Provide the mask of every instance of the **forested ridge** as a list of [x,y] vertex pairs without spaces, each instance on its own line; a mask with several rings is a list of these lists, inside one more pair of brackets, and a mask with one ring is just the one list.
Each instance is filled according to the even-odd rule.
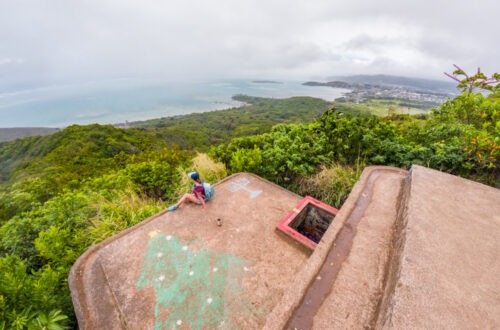
[[367,114],[352,104],[333,105],[313,98],[296,98],[277,100],[239,96],[240,100],[250,104],[242,108],[134,123],[127,130],[107,125],[71,126],[52,135],[26,138],[0,143],[0,329],[77,328],[67,282],[68,273],[75,260],[89,247],[157,213],[179,197],[190,186],[185,172],[195,169],[209,182],[217,182],[229,174],[242,171],[252,172],[302,195],[308,194],[337,207],[341,206],[365,165],[386,165],[408,168],[413,164],[419,164],[464,177],[496,187],[500,187],[500,75],[496,74],[489,78],[479,73],[471,77],[458,70],[454,74],[463,93],[435,108],[427,115],[408,115],[389,109],[386,116]]

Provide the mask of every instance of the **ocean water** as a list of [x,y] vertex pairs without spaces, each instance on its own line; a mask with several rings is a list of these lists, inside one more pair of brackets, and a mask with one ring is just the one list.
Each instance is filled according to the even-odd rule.
[[348,90],[318,86],[305,86],[300,82],[283,81],[278,83],[267,83],[248,81],[231,81],[204,83],[167,83],[124,79],[104,82],[92,82],[75,85],[61,85],[4,93],[0,93],[0,127],[64,127],[74,124],[113,124],[193,113],[238,107],[242,103],[232,100],[232,96],[238,94],[263,97],[282,98],[297,96],[309,96],[331,101],[341,96]]

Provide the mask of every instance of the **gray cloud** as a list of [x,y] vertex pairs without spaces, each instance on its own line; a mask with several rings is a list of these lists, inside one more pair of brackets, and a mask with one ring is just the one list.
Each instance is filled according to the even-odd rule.
[[262,1],[246,0],[238,1],[124,0],[46,1],[26,0],[12,1],[0,0],[0,91],[31,84],[38,85],[123,77],[152,77],[172,80],[264,77],[303,80],[341,74],[378,73],[408,74],[431,78],[442,78],[442,71],[451,71],[453,62],[472,70],[479,65],[487,72],[498,71],[497,60],[500,56],[500,44],[496,42],[496,15],[500,10],[498,2],[490,0],[444,2],[440,1],[403,1],[399,0],[361,1],[288,1],[276,0]]

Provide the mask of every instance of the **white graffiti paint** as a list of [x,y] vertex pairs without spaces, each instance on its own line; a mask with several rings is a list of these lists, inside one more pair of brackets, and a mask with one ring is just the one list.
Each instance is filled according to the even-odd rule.
[[245,178],[241,178],[241,179],[234,180],[229,188],[230,192],[235,192],[241,190],[247,191],[249,194],[251,199],[255,198],[256,197],[262,193],[262,190],[252,190],[248,188],[247,187],[247,186],[250,182],[251,181]]

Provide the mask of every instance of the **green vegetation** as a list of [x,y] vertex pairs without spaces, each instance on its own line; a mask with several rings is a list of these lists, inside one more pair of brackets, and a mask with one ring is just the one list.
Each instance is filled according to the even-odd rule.
[[130,126],[134,128],[143,128],[151,130],[156,133],[157,138],[173,143],[184,149],[192,149],[205,150],[215,143],[227,142],[232,138],[263,133],[269,131],[273,125],[280,123],[293,123],[306,122],[318,117],[332,105],[327,101],[309,97],[296,97],[285,99],[270,99],[241,95],[237,95],[232,98],[249,105],[238,108],[166,118],[131,123]]
[[[212,148],[211,155],[226,165],[230,172],[244,170],[252,171],[274,182],[293,188],[306,176],[314,175],[320,165],[340,164],[346,166],[387,165],[408,168],[413,164],[419,164],[499,187],[500,149],[500,91],[498,73],[491,78],[486,78],[483,74],[465,78],[465,87],[462,94],[432,110],[430,116],[413,116],[397,114],[383,117],[372,115],[355,115],[344,113],[333,108],[324,113],[322,117],[310,123],[297,125],[275,125],[270,133],[234,139],[229,143]],[[479,88],[485,88],[491,93],[486,96],[480,93],[471,93],[469,85]],[[497,83],[495,87],[490,86],[489,82]],[[454,72],[457,76],[464,73]]]
[[356,104],[352,103],[336,102],[335,107],[338,111],[349,112],[355,114],[371,114],[379,116],[383,116],[399,114],[415,115],[420,114],[424,115],[429,113],[429,109],[438,105],[430,102],[420,102],[400,99],[382,98],[378,98],[376,99],[370,99],[361,103]]
[[30,127],[22,128],[16,127],[18,128],[0,128],[0,142],[14,140],[20,138],[32,136],[45,135],[50,135],[61,130],[58,128],[34,127]]
[[[76,259],[89,247],[157,213],[186,190],[190,183],[185,173],[196,168],[209,182],[215,182],[234,172],[251,171],[302,195],[309,194],[337,207],[341,207],[365,165],[380,164],[408,168],[413,164],[420,164],[499,187],[500,161],[500,91],[497,74],[491,78],[477,75],[459,80],[464,93],[434,109],[427,115],[410,115],[389,110],[396,104],[378,100],[364,107],[381,109],[379,115],[367,114],[357,115],[356,104],[330,105],[323,101],[309,98],[277,100],[238,96],[239,100],[251,104],[242,108],[134,123],[133,128],[123,129],[100,125],[72,126],[49,136],[30,137],[0,144],[0,329],[51,328],[76,327],[67,281],[68,272]],[[490,94],[484,95],[474,91],[486,87]],[[456,71],[453,76],[461,77],[465,73]]]

